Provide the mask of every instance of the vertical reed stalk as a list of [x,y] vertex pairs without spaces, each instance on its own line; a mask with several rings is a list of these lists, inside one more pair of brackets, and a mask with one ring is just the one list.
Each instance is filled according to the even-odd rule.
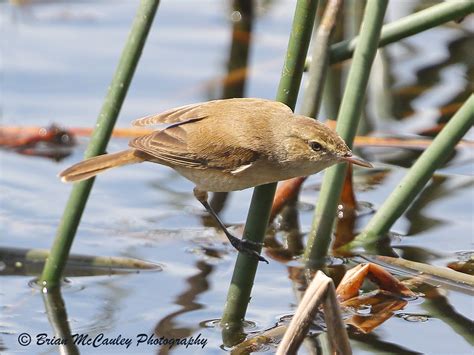
[[[296,6],[288,47],[276,99],[286,104],[293,109],[296,103],[298,91],[300,85],[316,12],[317,0],[298,0]],[[254,282],[258,261],[249,255],[239,253],[235,266],[233,276],[228,292],[227,299],[222,319],[222,324],[238,324],[244,319],[250,298],[251,290]],[[255,187],[244,231],[244,238],[258,243],[262,243],[267,227],[272,203],[276,187],[276,183]]]
[[[467,1],[456,1],[444,2],[430,7],[383,26],[378,46],[382,47],[408,37],[445,23],[462,18],[474,12],[474,1],[465,0]],[[331,64],[343,61],[351,58],[359,40],[359,36],[355,38],[333,44],[330,48],[330,56],[329,60]],[[307,62],[311,62],[310,58]]]
[[[223,99],[244,97],[245,86],[247,82],[249,51],[252,38],[252,33],[254,14],[254,0],[234,0],[232,8],[233,14],[238,14],[238,19],[232,19],[231,45],[229,53],[228,66],[227,64],[228,71],[223,83],[223,91],[221,97]],[[218,214],[223,209],[227,200],[229,192],[214,192],[209,203],[214,211]]]
[[[99,115],[96,126],[85,154],[85,158],[103,154],[108,142],[125,97],[143,48],[160,0],[142,0],[139,7],[113,79]],[[94,178],[74,184],[60,224],[49,256],[46,261],[40,281],[48,288],[58,286],[83,212],[90,192],[93,186]]]
[[227,64],[228,72],[223,84],[223,88],[222,99],[243,97],[247,80],[249,55],[252,38],[252,32],[254,17],[254,0],[233,0],[233,13],[239,13],[238,19],[232,19],[231,45],[229,53],[228,66]]
[[323,94],[324,84],[328,67],[328,49],[331,36],[336,23],[338,13],[343,0],[328,0],[321,22],[318,27],[313,43],[312,54],[312,60],[309,68],[308,77],[308,84],[305,90],[301,110],[302,114],[309,117],[316,117],[319,111],[320,104]]
[[427,148],[410,169],[406,175],[373,217],[362,232],[354,242],[355,244],[364,243],[373,243],[383,238],[393,224],[406,210],[418,195],[440,165],[446,161],[458,142],[464,135],[474,124],[474,94],[470,97],[450,120],[440,133],[435,138],[429,148]]
[[[360,33],[360,39],[355,51],[337,121],[337,131],[350,147],[354,138],[362,108],[363,101],[372,63],[375,55],[385,12],[389,0],[368,0]],[[330,243],[334,220],[346,171],[346,164],[340,164],[328,169],[325,174],[321,191],[313,220],[310,236],[305,253],[305,258],[309,261],[314,261],[318,264],[322,264],[322,260],[326,255]]]

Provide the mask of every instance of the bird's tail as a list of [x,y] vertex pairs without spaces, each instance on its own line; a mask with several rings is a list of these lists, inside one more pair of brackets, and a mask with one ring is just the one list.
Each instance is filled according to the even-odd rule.
[[116,167],[124,165],[142,162],[144,160],[135,149],[130,149],[112,154],[105,154],[90,158],[80,162],[68,168],[60,173],[59,176],[63,182],[72,182],[84,180],[92,177],[106,170]]

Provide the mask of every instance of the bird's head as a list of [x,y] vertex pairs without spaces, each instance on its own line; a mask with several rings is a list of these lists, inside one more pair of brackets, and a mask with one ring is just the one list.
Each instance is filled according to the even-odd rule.
[[346,162],[370,168],[373,167],[370,163],[360,158],[353,155],[352,152],[342,138],[335,131],[323,124],[313,119],[303,116],[296,116],[294,120],[285,134],[286,145],[288,160],[312,162],[317,164],[323,169],[331,165],[341,162]]

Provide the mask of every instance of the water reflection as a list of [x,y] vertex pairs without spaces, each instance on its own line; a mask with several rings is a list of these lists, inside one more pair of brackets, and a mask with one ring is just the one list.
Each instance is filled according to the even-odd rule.
[[[201,296],[199,295],[209,290],[209,278],[215,268],[204,261],[198,261],[195,266],[199,273],[186,279],[186,282],[188,286],[187,290],[181,294],[175,299],[174,304],[181,306],[181,309],[168,314],[158,322],[154,330],[155,335],[159,338],[163,336],[166,338],[187,338],[198,331],[200,327],[194,326],[180,326],[182,323],[179,318],[189,312],[192,312],[203,308],[204,306],[196,300]],[[160,354],[167,354],[170,350],[168,347],[162,346],[158,352]]]
[[74,342],[68,320],[68,317],[65,304],[61,294],[61,288],[55,288],[51,290],[45,290],[42,295],[47,316],[52,328],[53,328],[54,336],[60,340],[62,344],[60,345],[58,350],[62,354],[79,354],[79,350]]

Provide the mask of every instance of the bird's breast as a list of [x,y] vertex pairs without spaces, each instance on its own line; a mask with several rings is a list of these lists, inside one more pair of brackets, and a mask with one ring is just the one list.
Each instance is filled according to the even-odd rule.
[[226,192],[246,189],[251,187],[284,180],[299,176],[307,176],[318,172],[326,167],[312,164],[278,164],[266,161],[257,161],[248,168],[234,174],[230,172],[217,169],[198,169],[178,167],[173,167],[176,171],[186,178],[195,183],[197,188],[205,191],[218,192]]
[[241,190],[265,183],[255,176],[236,176],[229,172],[227,172],[217,169],[191,169],[178,167],[180,168],[175,168],[176,171],[189,180],[195,183],[196,187],[201,190],[215,192],[225,192]]

